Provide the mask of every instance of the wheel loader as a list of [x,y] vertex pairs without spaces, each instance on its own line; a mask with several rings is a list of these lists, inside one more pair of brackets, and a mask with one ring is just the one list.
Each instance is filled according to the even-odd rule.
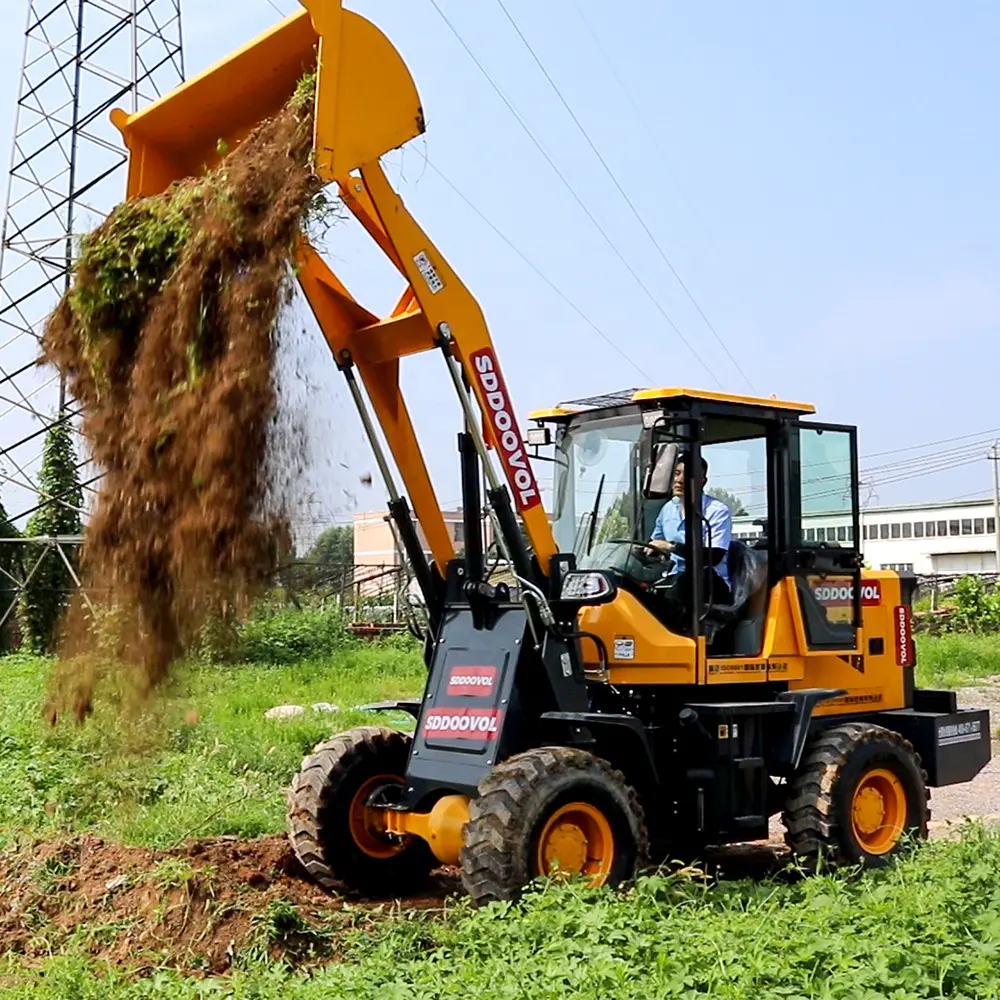
[[[211,166],[258,122],[280,110],[305,72],[316,70],[314,170],[338,195],[400,274],[403,291],[391,314],[381,317],[356,300],[303,235],[296,276],[355,402],[388,494],[388,515],[420,595],[427,680],[421,697],[370,706],[410,713],[413,734],[373,724],[335,735],[306,757],[289,793],[288,822],[295,853],[314,880],[374,895],[407,893],[438,866],[460,866],[464,887],[475,902],[511,899],[536,876],[580,876],[592,884],[617,885],[648,862],[695,855],[705,847],[766,838],[771,817],[782,816],[791,851],[804,859],[881,866],[928,829],[928,789],[971,780],[991,758],[989,712],[957,708],[954,693],[915,687],[911,576],[863,569],[860,546],[856,429],[816,422],[809,404],[678,388],[629,389],[536,411],[524,434],[479,304],[391,187],[380,158],[424,132],[424,115],[412,78],[400,55],[380,29],[336,0],[301,0],[305,8],[142,111],[111,114],[129,151],[128,197],[150,195]],[[457,553],[437,500],[400,386],[401,360],[434,351],[462,409],[456,436],[465,509],[464,551]],[[713,485],[757,516],[753,537],[733,538]],[[552,511],[547,513],[535,471],[541,462],[554,476]],[[481,511],[487,511],[499,559],[486,560]],[[678,530],[664,546],[666,514]]]

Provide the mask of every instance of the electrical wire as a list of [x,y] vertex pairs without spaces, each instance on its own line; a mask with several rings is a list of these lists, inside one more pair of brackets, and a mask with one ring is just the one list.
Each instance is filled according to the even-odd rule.
[[636,362],[617,344],[564,292],[530,259],[433,163],[428,158],[427,165],[439,178],[526,264],[595,332],[642,376],[651,383],[654,378]]
[[653,305],[676,334],[684,345],[718,387],[723,388],[719,379],[665,310],[564,175],[538,138],[534,134],[510,100],[489,73],[444,12],[436,0],[428,0],[448,28],[543,157],[574,200]]
[[742,368],[680,275],[593,140],[515,20],[502,0],[495,0],[507,19],[583,137],[652,244],[726,355],[753,393],[757,395],[757,389]]

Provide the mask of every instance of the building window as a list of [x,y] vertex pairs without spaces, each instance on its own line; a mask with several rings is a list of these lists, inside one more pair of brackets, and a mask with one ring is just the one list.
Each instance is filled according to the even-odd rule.
[[854,529],[853,525],[849,525],[846,530],[847,541],[854,541]]
[[938,537],[943,537],[947,536],[948,532],[948,522],[944,521],[937,521],[937,533]]
[[453,540],[457,543],[464,543],[465,538],[464,533],[464,522],[458,521],[453,523]]
[[822,527],[816,528],[816,537],[817,541],[822,542],[826,542],[826,529]]
[[912,526],[910,522],[906,522],[902,524],[902,538],[910,538],[912,534]]
[[893,523],[890,527],[892,539],[897,539],[901,537],[901,525],[898,523]]
[[972,535],[972,519],[963,519],[961,522],[961,535]]
[[988,534],[996,534],[996,525],[995,518],[989,517],[991,518],[987,518],[986,526],[986,530]]
[[890,526],[887,524],[880,524],[879,527],[879,535],[880,539],[889,539]]
[[839,526],[837,529],[837,540],[842,542],[847,540],[847,530],[846,526]]
[[975,534],[980,535],[984,533],[985,529],[985,523],[983,518],[975,518],[973,527]]
[[913,525],[913,537],[918,538],[922,538],[924,535],[924,522],[915,522]]
[[960,520],[950,520],[948,523],[948,534],[952,536],[956,536],[960,534]]
[[816,530],[813,528],[807,528],[806,531],[806,542],[812,542],[816,540]]

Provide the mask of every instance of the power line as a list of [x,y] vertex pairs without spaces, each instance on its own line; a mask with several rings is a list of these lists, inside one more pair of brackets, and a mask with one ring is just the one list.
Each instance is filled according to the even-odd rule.
[[643,369],[618,345],[565,293],[531,260],[434,164],[428,159],[427,164],[456,195],[565,302],[585,322],[614,350],[634,368],[644,378],[650,382],[654,379]]
[[708,365],[670,317],[575,190],[536,136],[531,130],[515,107],[476,56],[436,1],[429,0],[430,3],[515,119],[575,201],[657,310],[716,385],[722,390],[722,384]]
[[651,127],[616,68],[614,63],[583,10],[578,0],[574,0],[574,7],[598,51],[604,60],[612,76],[624,95],[641,127],[645,130],[649,139],[663,160],[664,166],[670,174],[674,185],[703,229],[707,228],[702,217],[688,196],[678,176],[671,166],[670,156],[665,152],[656,134],[656,130]]
[[651,230],[572,108],[502,0],[495,0],[499,6],[592,151],[664,262],[700,316],[740,375],[756,395],[757,389],[743,370],[714,326],[710,321]]
[[951,443],[975,437],[984,437],[994,435],[1000,432],[1000,428],[994,428],[930,442],[869,454],[863,458],[872,458],[932,447],[943,444]]

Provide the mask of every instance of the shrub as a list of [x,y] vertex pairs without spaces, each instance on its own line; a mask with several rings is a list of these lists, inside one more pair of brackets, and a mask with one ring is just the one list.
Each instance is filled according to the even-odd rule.
[[290,606],[279,607],[264,605],[258,607],[247,620],[236,627],[235,659],[245,662],[272,663],[285,664],[303,660],[329,656],[345,646],[355,642],[340,612],[336,608],[313,607],[298,608]]
[[1000,629],[1000,593],[995,589],[988,591],[979,577],[967,576],[956,582],[954,590],[955,609],[952,618],[953,629],[957,631],[982,632],[993,632]]

